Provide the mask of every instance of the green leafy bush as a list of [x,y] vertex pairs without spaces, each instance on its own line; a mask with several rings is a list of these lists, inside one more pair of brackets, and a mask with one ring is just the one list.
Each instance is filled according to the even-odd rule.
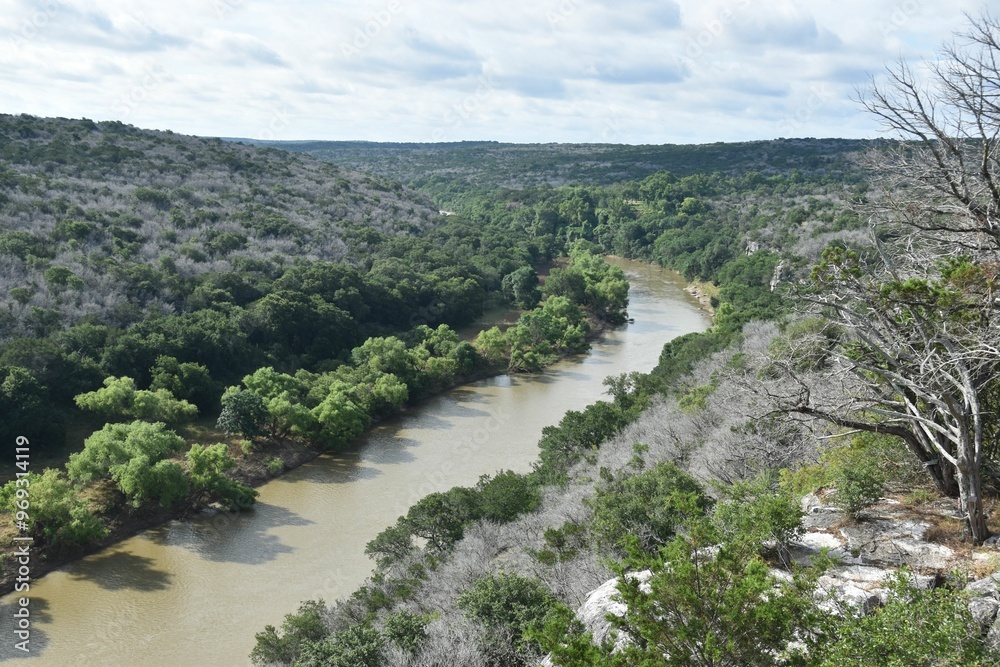
[[52,545],[57,551],[65,548],[90,544],[103,538],[107,533],[99,518],[89,507],[61,471],[46,469],[42,474],[31,473],[17,480],[11,481],[0,487],[0,508],[13,514],[24,508],[20,503],[27,500],[29,504],[26,521],[28,534],[32,535],[39,545]]
[[479,517],[485,519],[501,523],[509,522],[521,515],[534,509],[540,501],[539,490],[529,477],[509,471],[502,471],[492,477],[485,475],[481,477],[476,487],[478,493]]
[[882,667],[983,667],[1000,664],[1000,654],[987,648],[981,637],[981,629],[970,613],[966,596],[961,592],[945,588],[926,590],[915,587],[908,572],[899,572],[890,582],[890,593],[886,605],[868,614],[858,610],[845,609],[841,615],[826,618],[826,638],[814,648],[811,664],[817,667],[852,667],[856,665],[878,665]]
[[70,479],[79,483],[88,483],[109,475],[115,467],[126,464],[134,458],[144,457],[147,464],[151,465],[169,455],[180,451],[185,445],[184,440],[161,423],[151,424],[140,420],[127,424],[108,424],[85,440],[83,450],[71,455],[66,467]]
[[296,667],[382,667],[384,659],[385,642],[380,632],[376,629],[366,625],[355,625],[343,631],[336,633],[321,641],[304,643],[298,659],[295,663]]
[[780,579],[771,574],[770,566],[750,548],[752,541],[744,538],[725,539],[707,518],[695,518],[654,557],[645,562],[653,573],[644,586],[638,577],[621,572],[618,588],[627,609],[624,617],[612,619],[613,626],[638,640],[611,658],[611,666],[662,665],[682,667],[716,667],[723,665],[746,667],[772,667],[776,664],[802,664],[804,647],[791,649],[793,640],[805,638],[807,646],[819,615],[812,593],[818,571],[799,571],[789,580]]
[[237,511],[249,509],[254,503],[258,494],[253,488],[226,475],[225,471],[233,467],[236,463],[228,453],[226,445],[221,443],[211,446],[193,445],[187,454],[189,473],[192,487],[196,493],[201,495],[197,502],[219,502],[226,510]]
[[399,611],[387,616],[383,623],[383,634],[394,644],[403,650],[414,653],[428,637],[426,629],[428,617],[411,613],[406,611]]
[[278,457],[269,457],[265,464],[268,473],[272,475],[277,475],[284,471],[285,467],[284,461]]
[[272,625],[267,625],[263,631],[256,634],[256,643],[250,655],[255,665],[267,665],[275,663],[291,663],[295,662],[304,646],[308,643],[321,641],[329,634],[323,619],[325,604],[323,600],[311,601],[301,603],[297,612],[286,614],[280,632]]
[[615,476],[605,474],[593,500],[594,516],[592,531],[599,541],[620,553],[625,553],[631,538],[637,540],[639,548],[644,552],[653,553],[672,538],[678,526],[690,518],[691,511],[702,515],[711,505],[711,501],[695,479],[669,462],[663,462],[650,469],[637,474],[625,472]]
[[531,579],[515,574],[489,574],[459,596],[457,603],[468,617],[483,624],[494,638],[512,642],[516,655],[528,656],[539,652],[538,644],[527,637],[529,630],[540,627],[545,616],[555,604],[555,600],[546,586],[537,579]]

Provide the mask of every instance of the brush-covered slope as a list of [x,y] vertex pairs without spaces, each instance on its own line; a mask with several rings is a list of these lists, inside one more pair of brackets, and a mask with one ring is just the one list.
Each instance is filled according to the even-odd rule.
[[142,130],[119,123],[0,115],[0,341],[19,336],[36,336],[86,320],[122,326],[157,313],[171,313],[190,309],[193,292],[206,274],[240,273],[289,264],[292,258],[355,262],[361,258],[372,234],[391,236],[421,233],[435,224],[437,211],[426,197],[382,178],[349,171],[307,156],[166,132]]

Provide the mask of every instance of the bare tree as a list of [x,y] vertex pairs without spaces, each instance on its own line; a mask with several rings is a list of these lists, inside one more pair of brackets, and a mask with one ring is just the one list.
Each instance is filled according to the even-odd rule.
[[981,476],[986,438],[996,417],[986,403],[1000,360],[1000,339],[996,295],[1000,250],[1000,181],[997,174],[1000,127],[1000,23],[987,15],[970,20],[970,30],[942,49],[940,61],[926,65],[926,83],[904,62],[889,69],[886,83],[873,83],[861,102],[901,141],[871,155],[882,191],[864,211],[870,216],[874,249],[870,253],[830,248],[812,274],[818,291],[806,298],[846,329],[846,341],[835,350],[835,366],[852,374],[849,392],[838,401],[819,400],[809,383],[792,383],[784,397],[786,409],[851,428],[895,435],[902,438],[923,463],[943,494],[959,497],[971,539],[980,544],[989,534],[983,509]]
[[903,61],[888,69],[885,83],[873,81],[860,100],[866,110],[879,119],[889,136],[902,140],[872,154],[872,165],[881,178],[884,197],[872,207],[877,219],[903,225],[925,244],[932,244],[945,253],[961,252],[987,256],[993,260],[1000,249],[1000,177],[997,173],[1000,121],[1000,22],[988,15],[970,20],[970,29],[941,50],[939,61],[925,64],[927,81],[922,82],[917,72]]

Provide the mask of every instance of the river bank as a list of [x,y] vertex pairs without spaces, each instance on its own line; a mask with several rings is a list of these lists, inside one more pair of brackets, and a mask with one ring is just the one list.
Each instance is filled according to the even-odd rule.
[[[108,533],[102,540],[86,545],[66,549],[54,554],[37,549],[33,554],[31,577],[36,579],[78,560],[113,546],[140,533],[173,520],[183,520],[203,512],[214,513],[228,513],[216,504],[206,508],[185,506],[178,508],[144,507],[137,511],[127,510],[125,514],[105,516]],[[238,439],[216,431],[215,437],[195,439],[204,441],[199,444],[225,443],[236,464],[228,473],[231,478],[257,488],[315,459],[329,450],[293,440],[268,441],[246,453],[240,447]],[[436,396],[472,383],[518,371],[496,366],[455,378],[453,382],[417,397],[385,419],[389,419],[417,407]],[[10,572],[5,561],[3,574],[0,578],[0,597],[14,591],[18,575],[16,564],[12,560]],[[588,312],[589,333],[587,339],[591,343],[600,339],[613,326]],[[350,453],[364,437],[384,419],[373,418],[368,430],[340,453]],[[267,465],[272,458],[280,459],[284,465],[277,472]],[[11,540],[9,544],[3,545],[5,551],[13,552],[16,544]],[[552,364],[573,354],[557,357]]]
[[[260,494],[255,510],[242,514],[202,513],[147,529],[102,551],[70,563],[31,583],[33,654],[19,664],[30,666],[133,664],[173,666],[191,664],[247,665],[255,631],[269,624],[277,625],[304,600],[336,600],[350,595],[371,574],[372,562],[363,552],[366,544],[423,496],[458,486],[474,486],[481,476],[503,470],[528,473],[538,458],[538,441],[545,427],[556,424],[568,410],[579,410],[606,397],[605,377],[654,368],[665,341],[709,326],[704,310],[683,289],[685,283],[676,273],[638,262],[611,260],[629,274],[632,323],[606,330],[587,353],[562,359],[539,374],[502,374],[437,394],[374,426],[352,451],[321,455],[257,487]],[[0,635],[10,630],[17,594],[0,599]],[[17,656],[0,645],[0,659]]]
[[684,289],[696,299],[711,317],[714,317],[715,312],[712,303],[712,298],[718,295],[719,288],[712,284],[700,281],[691,281]]

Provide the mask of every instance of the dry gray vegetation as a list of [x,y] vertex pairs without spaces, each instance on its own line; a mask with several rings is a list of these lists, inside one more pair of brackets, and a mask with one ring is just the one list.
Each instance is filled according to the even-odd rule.
[[353,172],[302,155],[165,132],[140,130],[120,123],[0,115],[0,339],[37,334],[57,322],[66,327],[86,318],[104,322],[138,319],[142,313],[170,313],[180,308],[177,286],[199,275],[282,265],[296,258],[335,261],[362,261],[369,235],[420,233],[434,224],[438,209],[425,197],[383,178]]
[[[618,435],[605,442],[593,456],[572,468],[566,485],[546,487],[539,508],[505,524],[481,520],[472,525],[438,569],[430,573],[411,597],[393,610],[432,616],[426,639],[414,653],[389,646],[385,664],[402,667],[434,667],[458,664],[473,666],[499,664],[498,647],[497,628],[486,628],[468,618],[456,600],[488,574],[514,574],[540,580],[559,600],[575,610],[589,593],[614,575],[605,563],[617,553],[590,531],[594,521],[593,501],[603,480],[616,475],[631,475],[669,461],[697,477],[711,493],[714,484],[754,479],[762,473],[815,461],[819,453],[824,424],[766,419],[774,406],[755,383],[762,369],[787,356],[787,339],[775,323],[753,322],[745,326],[743,341],[698,363],[694,371],[680,383],[676,397],[660,398]],[[568,524],[583,528],[573,555],[555,562],[541,562],[537,554],[547,547],[545,530],[565,528]],[[406,578],[408,570],[422,559],[416,554],[386,571],[384,581],[369,581],[369,589],[393,591],[395,578]],[[354,617],[355,605],[350,602],[335,605],[326,618],[334,633],[361,619]],[[814,379],[823,376],[822,363],[815,368]]]

